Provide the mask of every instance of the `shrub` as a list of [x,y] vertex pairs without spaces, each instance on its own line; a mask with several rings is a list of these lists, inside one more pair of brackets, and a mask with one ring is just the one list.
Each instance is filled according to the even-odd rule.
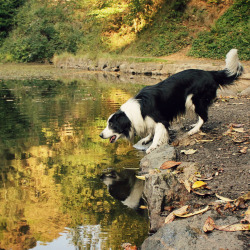
[[249,44],[250,38],[250,24],[249,20],[250,10],[250,0],[236,0],[234,4],[230,7],[226,13],[220,17],[210,31],[201,32],[198,36],[194,41],[191,48],[190,55],[197,57],[216,58],[214,59],[224,58],[226,54],[230,49],[235,48],[240,48],[239,56],[244,60],[249,60],[250,58]]
[[73,20],[73,9],[69,2],[63,0],[53,4],[49,0],[41,1],[31,0],[25,4],[16,17],[17,27],[11,33],[4,43],[2,50],[2,55],[6,52],[10,53],[15,61],[24,62],[29,62],[50,60],[55,53],[60,53],[64,51],[75,53],[77,49],[79,40],[82,35],[80,28],[80,26],[76,20]]

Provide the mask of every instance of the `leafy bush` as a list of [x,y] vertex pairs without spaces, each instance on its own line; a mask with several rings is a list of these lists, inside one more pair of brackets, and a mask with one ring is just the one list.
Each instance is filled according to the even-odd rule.
[[0,0],[0,44],[2,43],[3,39],[7,37],[8,34],[12,28],[14,24],[14,18],[17,12],[19,7],[22,6],[25,1],[26,0]]
[[250,52],[249,48],[250,34],[250,24],[249,20],[250,12],[250,0],[236,0],[234,4],[229,8],[227,12],[218,19],[216,23],[211,29],[210,31],[201,32],[198,36],[194,41],[191,48],[190,55],[197,57],[216,58],[214,59],[224,58],[226,54],[230,49],[235,48],[240,48],[239,54],[242,60],[250,60]]
[[6,54],[7,51],[12,56],[13,60],[21,62],[26,62],[50,60],[55,53],[59,53],[65,51],[75,53],[77,49],[79,40],[82,35],[78,22],[72,18],[73,9],[69,2],[63,0],[56,3],[53,3],[48,0],[44,1],[40,1],[30,0],[25,4],[16,17],[17,26],[15,30],[14,29],[7,40],[4,43],[2,50],[2,54]]

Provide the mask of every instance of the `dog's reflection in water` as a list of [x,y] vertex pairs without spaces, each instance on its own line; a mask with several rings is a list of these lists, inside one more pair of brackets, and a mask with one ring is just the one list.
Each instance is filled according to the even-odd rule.
[[130,208],[134,209],[138,209],[140,205],[144,204],[143,201],[142,196],[144,184],[144,181],[137,178],[136,179],[136,174],[134,170],[125,169],[124,171],[118,172],[114,170],[110,171],[112,172],[104,173],[100,178],[106,186],[107,185],[110,195],[116,199],[121,201],[122,203]]

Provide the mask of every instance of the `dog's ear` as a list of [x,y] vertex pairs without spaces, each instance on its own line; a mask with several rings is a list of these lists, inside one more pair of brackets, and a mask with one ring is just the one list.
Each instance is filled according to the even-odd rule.
[[122,132],[127,138],[129,137],[129,133],[131,128],[131,122],[127,116],[123,111],[119,116],[118,119]]

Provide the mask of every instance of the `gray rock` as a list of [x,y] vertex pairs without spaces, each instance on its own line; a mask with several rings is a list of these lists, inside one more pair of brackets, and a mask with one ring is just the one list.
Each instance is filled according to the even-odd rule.
[[212,211],[213,212],[209,211],[202,215],[198,215],[188,218],[181,219],[177,219],[171,223],[167,224],[158,230],[158,232],[145,240],[141,247],[142,250],[153,250],[172,249],[190,250],[197,249],[201,250],[218,249],[225,249],[232,250],[247,249],[243,242],[238,238],[241,232],[227,232],[223,231],[215,230],[210,233],[204,233],[202,229],[206,219],[210,216],[214,219],[216,225],[226,225],[230,224],[239,223],[239,221],[234,217],[226,217],[223,221],[222,219],[216,220],[213,218],[216,218],[216,212]]
[[247,88],[240,93],[240,95],[245,96],[246,94],[246,96],[250,95],[250,87]]
[[140,166],[143,172],[147,172],[149,169],[153,169],[157,168],[159,169],[162,164],[163,163],[168,160],[176,160],[176,152],[175,148],[167,144],[164,144],[153,151],[144,157],[140,162]]

